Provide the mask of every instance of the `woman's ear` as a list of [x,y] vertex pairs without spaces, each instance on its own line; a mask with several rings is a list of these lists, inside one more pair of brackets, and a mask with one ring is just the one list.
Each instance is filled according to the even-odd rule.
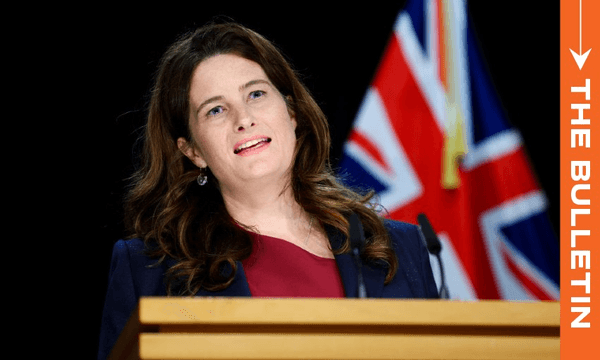
[[294,127],[294,130],[297,126],[297,123],[294,108],[294,103],[293,99],[291,95],[288,95],[284,97],[284,98],[288,112],[289,115],[293,123]]
[[291,95],[287,95],[283,97],[285,102],[289,113],[291,117],[295,116],[294,106],[294,102],[292,97]]
[[200,151],[194,145],[189,143],[185,138],[181,137],[177,141],[177,145],[180,151],[193,163],[200,168],[204,168],[208,166],[202,155]]

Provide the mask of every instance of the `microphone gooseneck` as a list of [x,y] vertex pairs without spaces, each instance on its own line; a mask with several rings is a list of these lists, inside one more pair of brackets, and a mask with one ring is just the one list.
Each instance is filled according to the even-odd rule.
[[440,298],[447,299],[449,298],[449,293],[446,285],[445,278],[444,268],[442,262],[440,254],[442,248],[441,243],[438,238],[429,221],[425,214],[421,213],[416,217],[418,222],[421,230],[420,233],[424,241],[429,252],[437,258],[439,264],[441,279],[441,283],[440,288],[438,291]]
[[360,250],[365,241],[364,231],[359,217],[356,213],[352,213],[349,219],[350,229],[349,227],[350,240],[352,251],[358,270],[358,298],[365,298],[367,297],[365,284],[364,283],[362,271],[362,262],[360,256]]

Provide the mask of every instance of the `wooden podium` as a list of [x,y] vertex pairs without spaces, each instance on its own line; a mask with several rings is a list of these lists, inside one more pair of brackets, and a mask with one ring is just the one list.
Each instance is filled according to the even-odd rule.
[[153,297],[142,298],[111,353],[111,359],[479,359],[559,359],[559,302],[518,302],[490,301],[468,302],[436,300],[340,299],[199,298]]

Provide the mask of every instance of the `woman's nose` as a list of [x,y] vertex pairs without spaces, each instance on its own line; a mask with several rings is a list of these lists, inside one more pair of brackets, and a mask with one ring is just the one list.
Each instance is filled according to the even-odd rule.
[[235,126],[235,130],[239,132],[244,131],[256,125],[256,121],[250,110],[243,106],[239,108],[238,107]]

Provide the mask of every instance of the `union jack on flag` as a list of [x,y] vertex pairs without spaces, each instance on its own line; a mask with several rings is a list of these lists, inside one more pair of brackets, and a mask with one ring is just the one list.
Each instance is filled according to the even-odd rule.
[[[467,14],[465,0],[410,0],[396,19],[393,31],[375,76],[364,98],[344,148],[344,154],[339,164],[340,172],[348,185],[365,189],[374,189],[389,218],[414,223],[419,213],[426,214],[440,238],[447,286],[451,299],[559,300],[559,244],[546,212],[547,201],[532,172],[518,131],[509,125],[484,66]],[[431,263],[439,285],[439,269],[436,261]]]

